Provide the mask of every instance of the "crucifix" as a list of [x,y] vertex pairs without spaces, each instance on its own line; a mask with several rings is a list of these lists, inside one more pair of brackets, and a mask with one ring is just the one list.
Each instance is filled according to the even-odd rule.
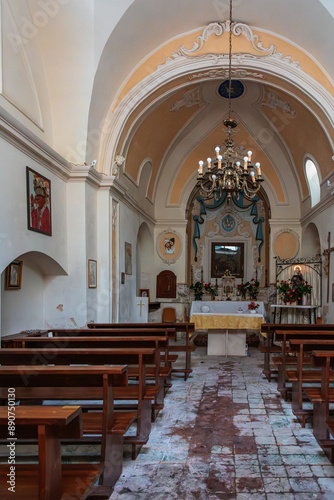
[[144,323],[148,322],[148,297],[137,297],[136,304],[136,322],[139,323]]
[[140,318],[142,315],[142,309],[144,305],[141,299],[139,304],[138,304],[140,307]]
[[328,249],[324,250],[323,254],[325,258],[324,265],[324,266],[325,275],[326,273],[328,278],[327,283],[327,302],[329,302],[330,292],[330,262],[331,252],[333,252],[334,251],[334,247],[331,247],[331,234],[329,231],[327,240],[328,242]]

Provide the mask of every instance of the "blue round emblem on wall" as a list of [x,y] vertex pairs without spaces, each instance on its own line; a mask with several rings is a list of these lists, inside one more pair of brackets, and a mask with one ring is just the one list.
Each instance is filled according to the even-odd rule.
[[228,232],[232,231],[235,227],[236,223],[234,218],[229,214],[225,216],[222,221],[222,226],[224,230]]

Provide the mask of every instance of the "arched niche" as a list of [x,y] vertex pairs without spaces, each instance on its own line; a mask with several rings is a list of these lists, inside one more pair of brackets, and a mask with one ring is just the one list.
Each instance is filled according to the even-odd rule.
[[31,251],[12,259],[22,261],[22,274],[21,289],[12,290],[5,290],[5,281],[6,269],[3,270],[1,276],[1,337],[17,333],[24,330],[41,329],[46,327],[45,321],[46,299],[46,293],[49,281],[54,277],[59,276],[67,276],[66,272],[61,265],[49,256],[41,252]]
[[136,272],[137,294],[138,295],[140,289],[150,289],[150,301],[155,295],[155,277],[153,265],[154,259],[154,240],[151,232],[147,224],[144,221],[139,228],[137,237],[136,266]]
[[314,257],[321,254],[321,249],[319,233],[317,228],[314,223],[309,223],[306,227],[302,235],[302,255],[305,257]]

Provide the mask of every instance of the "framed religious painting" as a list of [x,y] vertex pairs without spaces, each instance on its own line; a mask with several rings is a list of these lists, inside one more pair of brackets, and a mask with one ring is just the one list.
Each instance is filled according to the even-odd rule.
[[11,263],[6,269],[5,282],[5,289],[8,290],[14,290],[21,289],[22,271],[22,261],[16,260]]
[[38,232],[52,237],[51,210],[51,181],[28,167],[26,167],[27,197],[27,205],[28,227],[29,230]]
[[148,302],[150,302],[150,290],[148,289],[140,289],[139,292],[139,297],[148,297]]
[[97,288],[97,261],[95,260],[89,259],[88,262],[88,288]]
[[181,254],[182,250],[182,237],[175,231],[170,228],[160,233],[157,239],[157,252],[159,256],[163,261],[165,263],[169,265],[174,264]]
[[239,243],[213,242],[211,249],[211,277],[217,278],[225,276],[233,276],[237,278],[243,278],[244,274],[244,243]]
[[132,246],[130,243],[126,242],[125,243],[125,274],[128,275],[132,275]]

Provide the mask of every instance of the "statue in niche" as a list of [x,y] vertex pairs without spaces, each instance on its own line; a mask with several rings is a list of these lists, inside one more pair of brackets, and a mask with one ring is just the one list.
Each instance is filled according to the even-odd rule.
[[290,280],[292,284],[292,289],[295,290],[302,281],[304,281],[300,266],[296,266],[294,269],[294,274]]

